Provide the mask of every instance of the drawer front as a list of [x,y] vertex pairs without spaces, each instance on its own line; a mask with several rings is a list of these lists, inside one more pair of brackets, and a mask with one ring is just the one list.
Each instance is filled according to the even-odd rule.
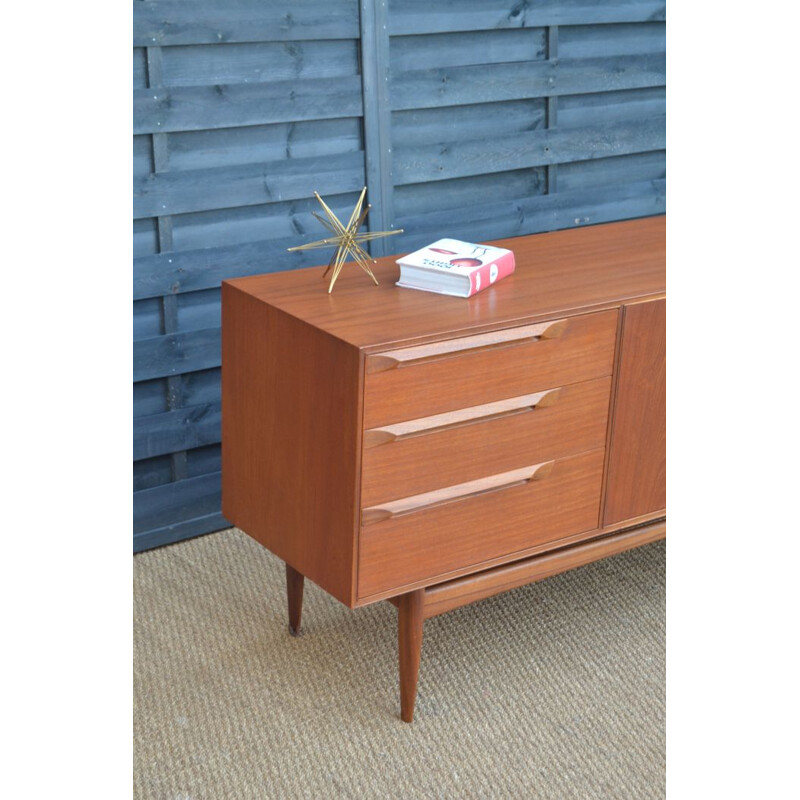
[[367,356],[365,364],[364,428],[368,430],[383,425],[416,419],[610,375],[612,371],[617,324],[617,309],[585,315],[397,350]]
[[545,461],[603,447],[605,443],[611,377],[551,389],[507,400],[365,431],[363,439],[361,507],[368,507],[386,501],[410,496],[504,472]]
[[518,552],[531,547],[597,528],[604,456],[604,449],[596,450],[477,481],[363,510],[359,548],[358,593],[361,599],[419,581],[436,582],[448,573]]

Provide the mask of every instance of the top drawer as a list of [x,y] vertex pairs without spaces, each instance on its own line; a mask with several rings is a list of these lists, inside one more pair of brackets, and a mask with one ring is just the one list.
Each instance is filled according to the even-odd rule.
[[365,366],[364,427],[369,428],[449,411],[609,375],[612,371],[617,324],[617,309],[558,320],[394,350],[367,356]]

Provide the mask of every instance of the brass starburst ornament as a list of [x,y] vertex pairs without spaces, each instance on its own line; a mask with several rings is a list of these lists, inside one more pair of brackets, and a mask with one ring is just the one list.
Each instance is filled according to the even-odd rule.
[[332,246],[337,248],[323,275],[324,280],[332,270],[328,293],[331,293],[348,255],[352,256],[364,271],[369,275],[377,286],[378,282],[370,266],[370,262],[377,263],[359,244],[387,236],[403,233],[403,229],[358,233],[358,229],[364,222],[371,207],[368,203],[364,209],[363,204],[366,193],[366,187],[364,187],[346,226],[342,224],[333,212],[315,190],[314,194],[326,214],[327,220],[315,212],[311,213],[333,235],[325,239],[294,247],[288,248],[289,252],[315,249]]

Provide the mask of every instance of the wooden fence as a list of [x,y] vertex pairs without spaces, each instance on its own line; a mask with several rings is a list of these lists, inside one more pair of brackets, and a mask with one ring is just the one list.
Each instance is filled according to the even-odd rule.
[[470,240],[484,240],[662,213],[665,205],[665,3],[646,0],[504,0],[273,0],[136,0],[134,10],[134,550],[141,550],[228,526],[220,511],[220,280],[228,277],[284,270],[320,263],[320,253],[286,253],[287,247],[320,237],[312,191],[317,189],[339,213],[347,213],[366,184],[374,228],[404,227],[406,234],[374,242],[373,252],[409,251],[443,235]]

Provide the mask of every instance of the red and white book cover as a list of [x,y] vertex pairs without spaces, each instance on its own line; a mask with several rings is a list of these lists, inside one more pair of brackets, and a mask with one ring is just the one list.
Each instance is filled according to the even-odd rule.
[[515,262],[513,251],[486,245],[445,238],[397,260],[401,270],[398,286],[463,297],[469,297],[485,289],[514,272]]

